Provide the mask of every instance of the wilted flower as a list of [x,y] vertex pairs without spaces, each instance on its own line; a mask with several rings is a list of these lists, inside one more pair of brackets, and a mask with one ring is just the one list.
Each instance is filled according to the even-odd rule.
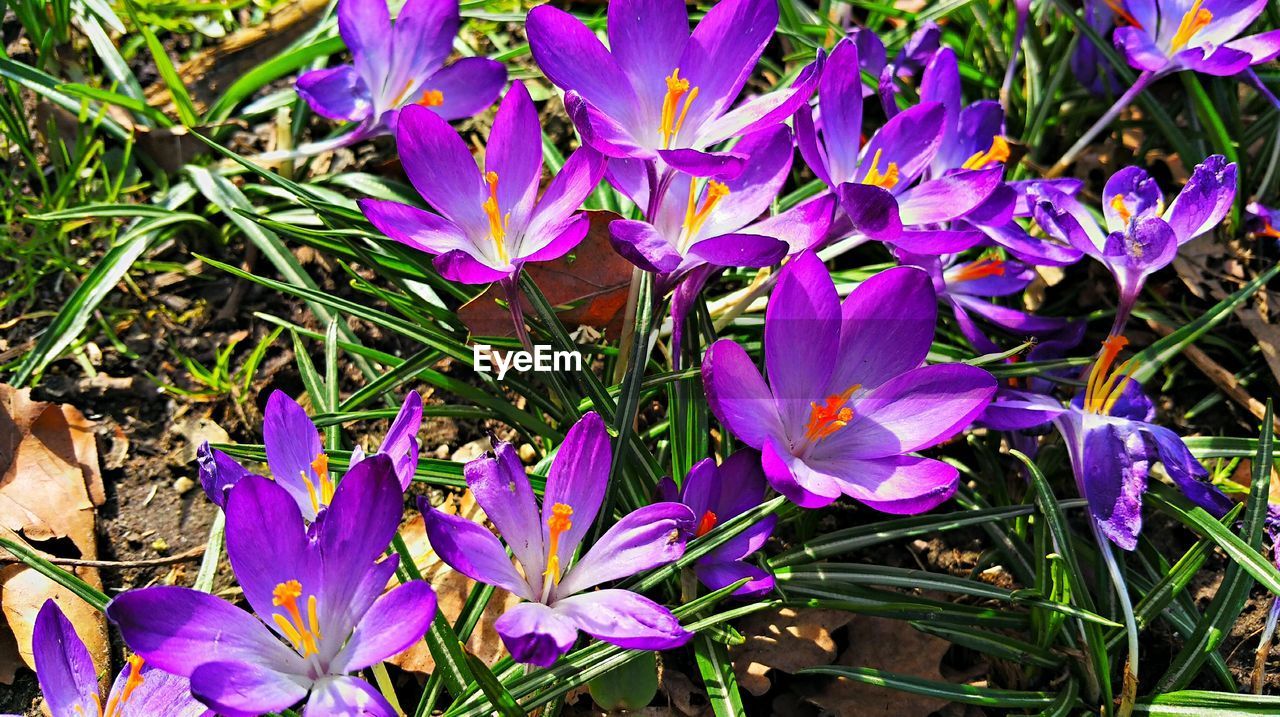
[[[678,501],[689,507],[695,518],[691,537],[701,537],[717,526],[761,504],[764,500],[767,483],[761,468],[760,455],[754,451],[741,450],[735,453],[718,466],[713,458],[703,459],[694,465],[679,489],[670,478],[665,478],[658,484],[658,495],[663,500]],[[768,593],[775,585],[771,573],[744,561],[759,550],[771,535],[776,524],[776,516],[769,515],[695,561],[694,571],[699,581],[712,590],[719,590],[745,578],[749,581],[733,592],[736,597],[747,597]]]
[[589,221],[578,209],[599,181],[605,167],[601,155],[586,147],[573,153],[539,198],[542,163],[541,131],[536,110],[523,83],[515,82],[500,105],[485,152],[485,170],[482,174],[464,140],[444,120],[427,110],[408,108],[403,112],[396,135],[404,168],[416,190],[438,214],[394,201],[363,199],[358,203],[368,219],[384,234],[410,247],[435,255],[435,266],[445,278],[472,285],[501,281],[513,282],[524,263],[554,260],[569,252],[585,237]]
[[882,272],[858,286],[841,305],[831,276],[816,256],[805,252],[787,265],[768,304],[764,336],[768,384],[743,348],[731,340],[719,340],[708,349],[702,370],[710,408],[723,425],[749,446],[761,451],[764,473],[775,489],[803,507],[822,507],[844,494],[886,513],[917,513],[933,508],[953,494],[959,472],[947,463],[910,454],[944,441],[966,427],[985,408],[995,391],[995,380],[982,369],[960,364],[921,366],[932,344],[938,304],[929,276],[918,268],[901,267]]
[[407,0],[393,25],[385,0],[341,0],[337,8],[339,30],[355,62],[305,73],[297,79],[297,90],[316,113],[330,119],[361,123],[340,142],[345,145],[375,135],[395,132],[398,111],[407,106],[425,106],[446,121],[475,115],[493,103],[506,81],[506,68],[502,63],[484,58],[464,58],[445,66],[459,27],[459,6],[457,0]]
[[477,523],[432,508],[424,499],[420,501],[430,544],[444,562],[471,579],[502,588],[525,600],[501,616],[493,625],[516,661],[547,667],[573,646],[580,629],[598,639],[630,649],[660,650],[683,646],[692,636],[667,609],[636,593],[621,589],[584,590],[677,560],[684,552],[685,532],[694,520],[689,508],[679,503],[657,503],[629,513],[601,536],[574,565],[571,560],[596,517],[605,495],[611,464],[610,443],[601,417],[587,412],[568,433],[551,466],[540,511],[528,478],[511,444],[497,443],[494,457],[484,456],[466,464],[466,483],[511,550],[522,570],[517,571],[497,537]]
[[348,471],[313,530],[309,530],[293,497],[277,483],[255,476],[245,478],[229,491],[226,506],[226,552],[238,582],[258,618],[210,594],[177,586],[150,587],[126,592],[109,603],[106,613],[119,627],[125,642],[138,654],[161,669],[190,679],[192,694],[223,716],[242,717],[282,711],[307,697],[307,715],[362,714],[391,717],[397,714],[373,686],[350,674],[397,655],[424,635],[435,613],[436,597],[427,583],[413,580],[382,594],[398,563],[396,556],[379,561],[399,525],[404,498],[389,457],[377,454]]
[[1116,316],[1111,333],[1121,333],[1148,275],[1170,264],[1176,256],[1180,246],[1211,230],[1226,216],[1234,199],[1236,186],[1236,165],[1215,154],[1197,166],[1182,191],[1166,208],[1163,195],[1154,179],[1139,167],[1125,167],[1107,181],[1102,197],[1106,231],[1101,228],[1088,210],[1076,199],[1046,185],[1031,190],[1034,217],[1048,234],[1066,242],[1104,264],[1116,279],[1120,294]]
[[691,34],[684,0],[619,0],[608,4],[608,50],[590,29],[571,14],[544,4],[529,12],[526,29],[533,57],[549,81],[566,91],[565,105],[584,142],[609,157],[645,160],[696,176],[733,177],[745,167],[746,161],[735,152],[708,151],[709,146],[784,122],[811,95],[821,69],[821,59],[803,70],[789,88],[756,97],[733,107],[778,23],[777,0],[724,0],[714,4]]
[[45,707],[53,717],[149,717],[214,717],[209,709],[192,697],[188,680],[152,667],[137,655],[131,656],[113,683],[104,706],[93,660],[87,648],[55,601],[47,600],[37,614],[32,635],[32,653]]

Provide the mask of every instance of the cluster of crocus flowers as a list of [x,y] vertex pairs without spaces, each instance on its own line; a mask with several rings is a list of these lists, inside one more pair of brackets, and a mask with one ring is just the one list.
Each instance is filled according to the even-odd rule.
[[86,646],[56,602],[48,599],[37,613],[32,635],[32,653],[45,707],[52,717],[194,717],[213,717],[214,713],[192,696],[188,680],[156,668],[138,655],[129,656],[103,701],[94,662]]
[[543,165],[541,134],[537,113],[523,83],[515,82],[502,101],[487,143],[482,173],[462,137],[437,115],[423,108],[405,108],[396,131],[403,166],[415,189],[438,214],[390,200],[362,199],[359,206],[375,227],[398,242],[436,256],[435,266],[445,278],[463,283],[512,282],[525,262],[551,261],[571,251],[586,235],[589,218],[578,210],[605,170],[601,155],[586,147],[573,153],[539,198]]
[[602,507],[612,463],[610,443],[601,417],[588,412],[571,429],[557,451],[546,482],[541,509],[513,446],[504,442],[494,446],[494,455],[478,458],[465,466],[466,484],[521,566],[516,569],[499,539],[481,525],[421,503],[428,538],[437,555],[453,569],[477,581],[505,589],[525,601],[504,613],[493,625],[516,661],[546,667],[572,648],[580,630],[600,640],[631,649],[660,650],[683,646],[692,636],[668,609],[634,592],[618,588],[590,589],[674,561],[683,554],[686,536],[695,519],[690,509],[679,502],[658,502],[623,516],[574,562],[574,556]]
[[307,72],[297,79],[296,90],[316,113],[329,119],[359,123],[353,131],[324,146],[328,148],[349,144],[380,134],[395,133],[399,111],[408,106],[424,106],[446,121],[476,115],[494,102],[506,81],[506,68],[502,63],[481,57],[464,58],[446,66],[460,22],[458,0],[407,0],[393,24],[385,0],[341,0],[337,8],[339,31],[353,58],[353,63]]
[[713,5],[691,33],[686,5],[682,0],[622,0],[608,4],[608,50],[588,27],[572,15],[547,5],[536,7],[528,15],[526,30],[534,59],[546,77],[565,92],[565,106],[584,142],[610,158],[641,160],[696,176],[733,177],[748,164],[737,152],[710,149],[718,143],[781,123],[811,96],[821,68],[821,58],[800,73],[790,87],[735,104],[779,22],[776,0],[724,0]]
[[1235,196],[1237,167],[1219,155],[1213,155],[1197,166],[1179,195],[1166,206],[1162,192],[1153,178],[1141,168],[1127,167],[1114,174],[1104,187],[1101,209],[1106,225],[1104,230],[1081,202],[1050,185],[1036,186],[1029,192],[1035,219],[1049,235],[1066,242],[1085,254],[1103,263],[1113,275],[1119,288],[1119,302],[1111,334],[1121,333],[1148,275],[1170,264],[1176,256],[1179,247],[1215,228],[1228,213]]
[[346,473],[319,521],[309,527],[295,498],[278,483],[258,476],[245,477],[226,493],[226,554],[253,614],[212,595],[183,587],[159,586],[128,591],[111,601],[106,610],[128,645],[149,664],[189,680],[191,694],[224,717],[244,717],[281,711],[306,699],[306,715],[360,714],[395,717],[396,712],[380,693],[354,673],[400,653],[423,636],[435,614],[436,598],[430,587],[422,581],[407,582],[383,594],[398,564],[396,557],[382,558],[400,522],[404,497],[389,456],[375,454]]
[[910,266],[887,270],[861,284],[841,304],[832,277],[814,254],[804,253],[792,260],[782,273],[766,310],[764,345],[767,382],[744,349],[733,340],[719,340],[708,349],[701,369],[710,407],[721,423],[744,443],[762,452],[762,467],[771,486],[802,507],[822,507],[844,494],[883,512],[904,514],[927,511],[953,495],[959,473],[953,465],[913,454],[945,441],[967,426],[989,403],[997,387],[991,375],[979,368],[957,364],[922,366],[935,332],[937,299],[928,273]]

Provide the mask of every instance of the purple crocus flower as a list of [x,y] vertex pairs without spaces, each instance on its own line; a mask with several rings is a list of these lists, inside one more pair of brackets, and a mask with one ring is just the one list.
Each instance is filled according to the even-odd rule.
[[55,601],[47,600],[37,614],[32,635],[32,649],[37,676],[47,710],[54,717],[154,717],[159,714],[168,717],[213,717],[213,713],[192,697],[188,680],[152,667],[137,655],[131,656],[113,683],[105,704],[101,700],[99,683],[93,660],[87,648]]
[[524,263],[555,260],[570,251],[585,237],[589,221],[578,209],[599,180],[605,167],[601,155],[586,147],[573,153],[539,199],[542,164],[541,132],[536,109],[523,83],[516,82],[501,102],[489,139],[482,173],[462,137],[440,117],[426,109],[405,108],[396,132],[404,168],[416,190],[438,214],[393,201],[362,198],[358,204],[366,216],[385,235],[410,247],[435,255],[435,266],[445,278],[463,283],[482,284],[500,280],[512,285]]
[[1246,206],[1246,226],[1249,233],[1256,237],[1267,237],[1280,240],[1280,230],[1275,226],[1280,223],[1280,210],[1274,209],[1257,202],[1252,202]]
[[1111,335],[1103,343],[1102,349],[1088,374],[1086,388],[1065,407],[1051,396],[1018,391],[1004,391],[982,418],[987,425],[998,430],[1024,429],[1052,422],[1063,437],[1081,495],[1088,501],[1090,513],[1102,534],[1124,550],[1135,550],[1142,524],[1141,503],[1152,463],[1162,462],[1166,473],[1191,500],[1221,518],[1231,506],[1231,501],[1206,479],[1208,474],[1173,430],[1152,423],[1156,407],[1130,378],[1139,365],[1132,359],[1117,366],[1116,359],[1128,342],[1123,336]]
[[506,68],[502,63],[484,58],[464,58],[445,66],[460,24],[458,0],[407,0],[393,24],[385,0],[341,0],[338,6],[339,32],[353,56],[353,64],[311,71],[298,77],[296,89],[316,113],[330,119],[360,123],[354,131],[338,140],[339,147],[376,135],[394,133],[399,111],[408,106],[425,106],[445,121],[471,116],[492,105],[506,81]]
[[315,527],[310,531],[293,497],[277,483],[257,476],[245,478],[229,491],[226,504],[228,558],[247,601],[259,618],[209,594],[171,585],[127,591],[108,604],[107,612],[130,647],[159,668],[190,679],[192,694],[222,716],[244,717],[283,710],[307,698],[304,715],[367,715],[394,717],[397,713],[372,686],[352,674],[400,653],[424,635],[435,613],[436,597],[425,581],[410,581],[382,594],[398,563],[396,556],[379,561],[400,523],[403,495],[389,456],[371,456],[347,473]]
[[1116,316],[1111,333],[1121,333],[1148,275],[1170,264],[1176,256],[1180,246],[1211,230],[1226,216],[1234,199],[1237,167],[1218,154],[1197,165],[1182,192],[1165,208],[1163,195],[1154,179],[1139,167],[1126,167],[1112,176],[1104,187],[1102,212],[1106,223],[1105,231],[1080,201],[1048,186],[1035,187],[1031,193],[1034,202],[1033,213],[1037,221],[1049,235],[1064,241],[1104,264],[1116,279],[1120,294]]
[[867,141],[865,147],[861,143],[863,104],[857,46],[846,38],[833,51],[818,87],[819,128],[808,105],[799,108],[794,119],[798,147],[808,166],[839,198],[844,221],[836,224],[844,230],[891,243],[908,250],[941,253],[966,249],[982,238],[975,233],[940,231],[934,225],[963,216],[984,202],[1000,184],[1003,166],[967,168],[919,181],[943,146],[947,109],[939,102],[925,101],[894,116]]
[[[670,478],[665,478],[658,484],[658,494],[662,500],[678,501],[689,507],[696,519],[691,537],[701,537],[720,524],[762,504],[768,484],[761,468],[760,455],[754,451],[744,450],[735,453],[718,466],[712,458],[703,459],[693,466],[679,490]],[[774,586],[774,577],[760,568],[744,561],[765,544],[776,526],[776,515],[764,518],[733,538],[695,561],[694,571],[699,581],[713,591],[729,586],[744,578],[749,580],[732,594],[739,597],[752,597],[770,592]]]
[[857,46],[859,66],[862,71],[879,78],[877,91],[863,84],[863,97],[868,97],[878,92],[886,117],[891,118],[900,111],[897,101],[899,90],[895,81],[911,82],[917,77],[941,46],[941,28],[934,21],[928,21],[912,34],[891,62],[887,60],[887,51],[880,37],[872,30],[862,27],[850,27],[847,37]]
[[1188,69],[1219,77],[1235,75],[1254,65],[1270,61],[1280,54],[1280,29],[1244,37],[1237,37],[1265,10],[1266,0],[1119,0],[1114,7],[1126,24],[1115,31],[1114,42],[1135,69],[1162,74]]
[[790,87],[734,104],[778,24],[777,0],[724,0],[714,4],[691,34],[684,0],[619,0],[608,4],[608,50],[588,27],[570,14],[544,4],[528,14],[526,30],[534,59],[550,81],[565,91],[565,105],[584,142],[610,158],[638,159],[697,176],[731,177],[744,169],[745,160],[735,152],[707,151],[721,142],[781,123],[809,98],[820,74],[822,57],[801,72]]
[[[324,450],[317,427],[299,404],[282,391],[275,390],[269,398],[264,413],[263,433],[267,462],[274,480],[293,496],[305,518],[312,522],[332,500],[337,484],[328,467],[329,458]],[[416,470],[419,456],[418,432],[422,417],[422,399],[416,391],[410,391],[377,452],[390,457],[402,489],[407,489]],[[205,492],[214,503],[225,509],[226,494],[235,485],[252,474],[224,452],[212,449],[205,443],[197,452],[200,481]],[[363,450],[357,447],[350,460],[349,469],[366,458]]]
[[516,570],[498,538],[479,524],[432,508],[424,499],[420,501],[430,544],[444,562],[472,579],[507,590],[526,601],[503,614],[493,625],[516,661],[547,667],[572,648],[580,629],[598,639],[630,649],[665,650],[685,644],[692,636],[669,610],[644,597],[624,589],[584,590],[677,560],[684,552],[685,532],[694,520],[690,509],[680,503],[656,503],[626,515],[613,526],[570,567],[574,555],[600,509],[606,491],[611,462],[610,445],[603,421],[596,413],[586,413],[568,433],[551,466],[540,511],[528,478],[511,444],[497,443],[493,457],[485,456],[467,463],[464,473],[477,502],[510,547],[522,570]]
[[951,496],[957,486],[958,470],[941,461],[910,455],[954,436],[980,414],[996,390],[994,378],[979,368],[958,364],[922,366],[935,331],[937,301],[929,275],[917,268],[901,267],[887,270],[862,283],[841,304],[831,275],[812,252],[793,259],[783,271],[767,308],[764,337],[768,384],[743,348],[731,340],[719,340],[708,349],[701,369],[710,407],[721,423],[747,445],[761,451],[765,476],[774,488],[802,507],[821,507],[846,494],[882,512],[905,514],[927,511]]
[[[1119,81],[1114,69],[1104,58],[1098,48],[1090,38],[1082,36],[1070,60],[1070,68],[1073,75],[1081,85],[1098,95],[1113,92],[1118,85]],[[1116,0],[1087,0],[1084,4],[1084,20],[1103,38],[1108,37],[1116,23],[1117,15],[1112,5],[1119,6]]]

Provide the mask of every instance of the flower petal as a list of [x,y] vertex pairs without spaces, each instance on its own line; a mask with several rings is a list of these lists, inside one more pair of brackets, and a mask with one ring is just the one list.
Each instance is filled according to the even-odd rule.
[[449,280],[467,284],[485,284],[505,279],[513,275],[517,269],[511,264],[504,268],[496,268],[489,263],[489,258],[478,255],[475,249],[457,249],[442,254],[435,259],[433,263],[437,271]]
[[573,619],[541,603],[526,602],[509,609],[494,622],[494,627],[515,661],[542,667],[550,667],[562,655],[570,650],[577,638],[578,629]]
[[763,569],[751,564],[739,561],[700,561],[694,566],[694,571],[699,581],[714,592],[745,578],[749,580],[732,593],[733,597],[744,598],[758,596],[771,592],[775,586],[775,581],[772,575]]
[[387,432],[378,452],[390,456],[402,489],[406,490],[412,481],[419,459],[419,442],[417,437],[422,421],[422,397],[417,391],[410,391],[406,396],[398,413]]
[[650,650],[674,649],[687,643],[694,635],[681,626],[678,619],[666,608],[638,594],[626,590],[606,589],[558,600],[554,607],[557,613],[568,617],[580,629],[598,639],[627,649]]
[[693,144],[700,146],[717,143],[736,137],[763,131],[780,125],[811,97],[823,73],[825,53],[819,48],[816,60],[802,69],[789,87],[748,99],[732,110],[701,128]]
[[838,184],[853,179],[859,162],[860,139],[862,135],[863,93],[858,49],[852,40],[844,39],[839,42],[833,50],[819,84],[818,93],[825,151],[832,183]]
[[518,81],[513,83],[499,107],[490,132],[485,154],[485,170],[498,176],[496,195],[498,206],[512,226],[521,227],[526,225],[539,188],[542,169],[541,130],[536,109],[523,83]]
[[[631,83],[612,54],[607,51],[593,32],[575,17],[559,9],[544,5],[531,10],[526,19],[526,32],[533,57],[545,76],[554,84],[567,92],[572,90],[631,131],[640,126],[639,102]],[[662,83],[662,76],[656,76],[650,81]]]
[[317,114],[332,120],[364,121],[372,111],[370,91],[352,65],[341,65],[336,67],[311,71],[299,76],[296,85],[297,92]]
[[[1102,208],[1108,232],[1122,231],[1128,226],[1131,217],[1146,218],[1154,214],[1163,204],[1163,197],[1158,185],[1147,172],[1138,167],[1128,166],[1120,170],[1111,176],[1104,187],[1102,195]],[[1122,202],[1123,213],[1119,206]]]
[[[380,81],[387,76],[391,62],[391,44],[387,40],[392,28],[388,9],[385,0],[341,0],[337,9],[339,31],[344,42],[354,57],[355,68],[362,77]],[[371,92],[380,93],[378,87],[370,87]]]
[[403,101],[411,88],[441,67],[451,52],[453,40],[458,31],[460,20],[458,3],[451,0],[408,0],[399,11],[389,36],[380,36],[377,41],[384,45],[389,43],[390,68],[384,76],[385,82],[380,91],[384,109],[389,109],[392,101],[399,97]]
[[571,428],[553,458],[545,488],[542,514],[543,544],[550,545],[548,520],[556,503],[570,506],[573,510],[571,527],[560,536],[558,555],[561,566],[567,566],[572,556],[596,517],[605,496],[613,459],[611,443],[602,418],[596,412],[588,412]]
[[775,0],[724,0],[712,6],[694,30],[678,63],[683,77],[688,79],[691,87],[699,87],[699,95],[690,107],[685,126],[697,128],[723,114],[740,93],[778,24],[778,8]]
[[1222,155],[1212,155],[1196,167],[1181,193],[1173,200],[1163,217],[1173,231],[1180,246],[1209,231],[1223,220],[1230,209],[1235,197],[1237,184],[1237,165],[1226,161]]
[[905,110],[892,118],[870,138],[862,152],[862,160],[856,176],[857,182],[866,177],[878,152],[882,155],[876,170],[886,174],[892,164],[896,164],[899,172],[898,188],[906,188],[929,166],[941,146],[945,119],[945,109],[937,102],[925,102]]
[[898,196],[899,214],[904,225],[931,224],[946,221],[963,216],[986,200],[999,185],[1003,175],[1003,166],[996,166],[991,169],[977,170],[960,170],[936,179],[925,181]]
[[621,69],[627,76],[639,99],[638,118],[642,124],[656,129],[661,123],[661,111],[667,88],[663,80],[676,68],[690,35],[688,12],[683,0],[616,0],[608,5],[607,29],[610,51]]
[[455,250],[475,250],[471,240],[459,226],[447,219],[415,207],[395,201],[363,198],[357,202],[362,212],[378,230],[392,239],[417,250],[436,255]]
[[864,235],[876,240],[893,241],[902,233],[903,225],[897,201],[893,194],[881,187],[854,182],[846,182],[836,187],[836,193],[854,233]]
[[1145,443],[1135,424],[1086,413],[1082,431],[1079,464],[1083,472],[1077,477],[1091,513],[1106,536],[1124,550],[1135,550],[1142,524],[1141,498],[1146,489],[1150,460]]
[[587,197],[595,188],[603,175],[606,164],[604,157],[588,147],[579,149],[571,154],[539,199],[521,240],[517,253],[520,257],[529,257],[541,251],[566,230],[571,219]]
[[695,517],[690,509],[682,503],[669,502],[650,504],[626,515],[611,527],[564,576],[553,592],[558,597],[576,594],[596,585],[626,577],[675,561],[684,553],[685,543],[684,533],[694,523]]
[[200,480],[203,490],[212,502],[221,508],[225,507],[226,494],[236,483],[252,474],[227,454],[219,450],[212,449],[207,441],[201,444],[196,453]]
[[526,600],[536,600],[530,585],[515,569],[498,539],[485,528],[462,517],[447,514],[430,506],[424,499],[420,498],[419,503],[426,526],[427,537],[432,548],[443,561],[455,570],[475,580],[504,589]]
[[404,169],[414,187],[430,206],[472,236],[487,235],[488,220],[482,207],[488,193],[474,158],[460,136],[446,121],[427,108],[412,104],[400,112],[397,128],[397,142]]
[[502,442],[495,447],[495,457],[482,456],[467,463],[464,470],[467,485],[481,508],[503,538],[523,568],[526,575],[541,576],[545,569],[545,549],[540,515],[531,485],[514,447],[510,443]]
[[875,460],[834,459],[815,461],[815,468],[832,475],[843,493],[881,512],[902,515],[910,515],[928,511],[950,498],[958,485],[958,469],[942,461],[912,456],[894,456]]
[[[390,459],[386,454],[375,454],[350,469],[339,483],[329,507],[320,517],[313,529],[321,555],[324,583],[319,597],[321,622],[326,633],[347,633],[367,606],[354,601],[361,583],[357,578],[369,571],[373,564],[386,550],[400,523],[404,497]],[[345,608],[346,613],[339,618],[332,613]]]
[[437,602],[436,594],[426,582],[415,580],[400,585],[376,600],[370,609],[359,622],[331,669],[336,672],[356,672],[401,653],[422,638],[429,628],[436,612]]
[[[143,682],[134,686],[127,701],[117,702],[117,713],[118,717],[153,717],[157,715],[168,717],[216,717],[212,711],[193,696],[191,682],[187,679],[143,664],[140,674]],[[119,673],[107,701],[118,695],[122,695],[132,673],[128,668]]]
[[424,88],[440,92],[441,103],[427,108],[443,120],[451,121],[473,116],[489,108],[501,92],[507,78],[506,65],[487,58],[467,57],[458,60],[434,73],[424,81]]
[[98,703],[99,689],[96,670],[92,657],[71,623],[53,599],[45,601],[37,614],[32,635],[32,655],[37,677],[47,707],[54,716],[72,715],[80,711],[89,715]]
[[702,366],[703,383],[711,411],[724,426],[747,445],[760,450],[771,436],[784,436],[784,430],[773,396],[756,366],[743,348],[732,340],[721,339],[708,348]]
[[282,711],[306,697],[310,681],[304,677],[279,673],[259,664],[231,661],[213,661],[199,666],[192,672],[190,687],[191,693],[225,717],[255,717],[264,713]]
[[398,717],[399,713],[390,705],[377,689],[362,679],[352,676],[331,676],[317,681],[308,700],[304,713],[308,717],[315,715],[338,715],[354,717]]
[[269,617],[276,609],[273,603],[273,592],[279,584],[294,580],[299,581],[308,593],[313,594],[318,591],[320,570],[318,555],[309,542],[301,513],[295,501],[280,484],[260,477],[250,477],[243,480],[229,493],[226,506],[226,538],[228,559],[248,602],[259,615]]
[[771,266],[777,263],[789,253],[790,245],[772,237],[748,233],[735,233],[703,239],[689,247],[688,255],[717,266],[758,268]]
[[311,464],[324,452],[318,430],[305,411],[298,403],[281,391],[275,390],[269,398],[264,413],[263,432],[267,460],[273,479],[290,493],[306,517],[313,518],[315,514],[304,479],[318,486],[320,480]]
[[1169,429],[1148,423],[1145,428],[1155,445],[1155,451],[1166,472],[1182,492],[1196,505],[1204,509],[1216,518],[1221,518],[1234,507],[1235,503],[1209,480],[1208,472],[1190,452],[1180,437]]
[[[793,259],[783,270],[767,306],[764,338],[769,384],[777,401],[784,427],[803,426],[812,401],[821,399],[834,369],[833,365],[840,339],[840,306],[834,283],[827,269],[815,254],[805,253]],[[798,356],[795,349],[801,346],[806,347],[804,355]]]
[[933,340],[937,317],[937,299],[931,278],[925,271],[912,267],[899,267],[878,273],[855,288],[842,304],[839,349],[829,387],[836,394],[857,383],[867,390],[878,386],[891,378],[922,365]]
[[766,477],[773,488],[801,507],[808,508],[818,508],[827,506],[836,500],[841,494],[840,484],[834,477],[811,468],[806,462],[793,455],[775,440],[771,439],[764,444],[762,455],[762,464]]

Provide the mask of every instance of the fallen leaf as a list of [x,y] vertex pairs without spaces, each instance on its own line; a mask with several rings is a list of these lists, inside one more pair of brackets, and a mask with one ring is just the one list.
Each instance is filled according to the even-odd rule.
[[[557,312],[564,324],[571,329],[583,325],[604,330],[609,337],[620,336],[634,266],[614,251],[608,237],[608,224],[621,217],[611,212],[588,211],[591,225],[587,235],[574,251],[554,261],[529,264],[525,269],[552,305],[569,307]],[[506,300],[505,291],[495,283],[482,294],[460,308],[458,314],[473,336],[509,337],[515,334],[509,311],[497,302]],[[521,299],[527,316],[531,315],[533,310],[527,299]]]
[[[0,384],[0,528],[5,534],[29,542],[38,550],[66,558],[96,559],[95,508],[105,500],[93,424],[71,405],[56,405],[31,400],[30,392]],[[107,640],[103,616],[44,576],[19,564],[0,569],[0,610],[6,619],[3,629],[11,632],[22,660],[31,666],[31,635],[36,614],[46,599],[57,599],[101,668],[107,666]],[[74,572],[91,585],[102,587],[98,571],[80,568]],[[0,679],[12,673],[14,664],[0,665]]]
[[[850,645],[836,661],[839,665],[880,669],[908,676],[937,681],[946,681],[939,670],[942,657],[950,647],[950,643],[914,629],[905,621],[858,615],[846,627]],[[825,678],[819,682],[802,684],[797,687],[807,699],[833,715],[856,714],[862,717],[926,717],[946,705],[948,701],[853,681],[845,678]]]
[[831,633],[851,620],[853,616],[847,612],[830,610],[783,608],[777,611],[758,613],[746,618],[737,628],[746,638],[745,643],[729,648],[739,685],[754,695],[761,696],[772,687],[767,674],[773,668],[789,674],[808,667],[830,664],[836,658],[836,645]]

